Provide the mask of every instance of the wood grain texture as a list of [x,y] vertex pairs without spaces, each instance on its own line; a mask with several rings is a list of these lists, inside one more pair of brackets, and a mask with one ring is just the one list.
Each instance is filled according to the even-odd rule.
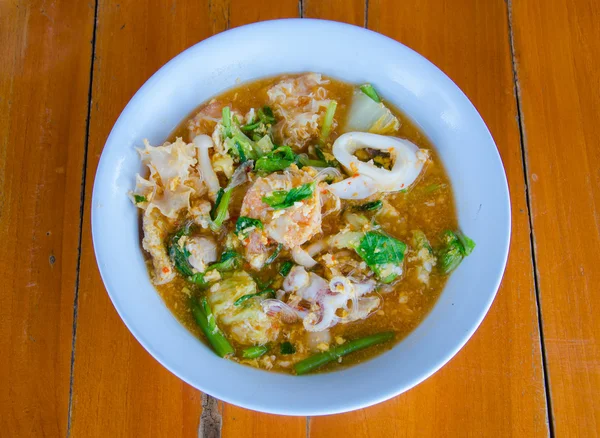
[[376,437],[427,436],[547,436],[546,406],[529,238],[529,227],[517,114],[514,92],[506,6],[504,2],[425,0],[402,2],[402,8],[390,0],[369,0],[368,27],[396,39],[421,53],[445,71],[466,93],[481,113],[496,141],[504,162],[510,187],[513,210],[513,233],[510,258],[502,287],[488,315],[474,336],[457,356],[439,372],[412,390],[385,403],[363,410],[341,415],[311,418],[310,437],[347,436]]
[[[275,436],[283,438],[306,437],[306,417],[289,417],[265,414],[244,409],[228,403],[223,403],[222,418],[223,422],[222,437],[242,437],[247,436],[258,437]],[[297,0],[261,0],[260,5],[252,0],[230,0],[229,5],[229,24],[231,28],[254,22],[280,18],[294,18],[299,16],[299,4]]]
[[555,435],[563,437],[600,436],[600,297],[598,293],[600,249],[600,27],[598,23],[600,4],[596,1],[549,0],[543,3],[516,1],[512,3],[512,12],[517,73],[520,86],[522,117],[529,175],[529,188],[536,254],[538,279]]
[[303,0],[303,16],[307,18],[316,18],[344,22],[360,26],[365,26],[367,13],[368,0]]
[[1,1],[0,10],[0,243],[0,435],[13,437],[38,436],[65,436],[67,431],[74,301],[80,222],[80,203],[91,54],[91,39],[93,27],[93,9],[85,2]]
[[90,202],[95,170],[105,141],[116,119],[128,101],[137,90],[161,65],[186,48],[218,31],[224,30],[227,24],[209,2],[139,1],[118,2],[101,0],[98,6],[91,120],[87,166],[86,202],[84,219],[76,344],[71,435],[75,437],[116,436],[197,436],[201,409],[199,392],[181,381],[164,368],[145,351],[129,332],[118,316],[104,288],[98,272],[92,248],[90,222]]
[[230,12],[229,21],[230,28],[241,26],[247,24],[268,20],[290,18],[299,18],[300,5],[298,0],[261,0],[259,4],[254,0],[220,0],[228,3]]

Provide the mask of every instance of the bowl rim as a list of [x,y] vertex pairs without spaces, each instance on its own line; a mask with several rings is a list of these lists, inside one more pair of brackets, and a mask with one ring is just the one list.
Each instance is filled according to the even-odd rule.
[[[425,380],[440,369],[461,350],[480,325],[492,305],[501,283],[506,267],[512,232],[510,194],[504,166],[496,145],[490,132],[478,111],[461,89],[439,68],[420,54],[399,42],[384,35],[359,26],[322,19],[289,18],[264,21],[233,28],[207,38],[189,47],[171,59],[152,75],[138,90],[124,108],[108,136],[96,169],[91,204],[91,221],[93,248],[100,274],[106,290],[119,316],[128,329],[142,346],[163,366],[180,379],[192,386],[223,401],[252,410],[279,415],[309,416],[337,414],[367,407],[392,398],[410,389]],[[508,223],[502,224],[506,227],[507,233],[504,245],[500,250],[502,263],[499,270],[500,274],[494,280],[493,290],[468,329],[454,346],[439,360],[418,377],[402,385],[390,385],[376,394],[366,395],[361,400],[340,400],[338,405],[325,409],[315,410],[309,407],[289,409],[284,406],[266,407],[262,403],[241,402],[229,393],[217,393],[205,390],[205,386],[171,365],[166,357],[152,347],[148,341],[127,318],[119,305],[115,294],[108,285],[110,273],[103,269],[101,261],[102,255],[97,243],[101,237],[98,233],[99,212],[96,207],[99,196],[99,178],[107,164],[103,159],[106,149],[117,126],[132,104],[139,100],[152,83],[165,75],[181,61],[210,42],[231,37],[241,37],[247,33],[268,31],[277,28],[282,22],[287,27],[305,27],[309,30],[313,24],[367,33],[402,47],[406,54],[426,62],[441,78],[449,83],[474,110],[490,141],[503,178],[504,206]],[[305,379],[310,376],[303,376],[298,378]]]

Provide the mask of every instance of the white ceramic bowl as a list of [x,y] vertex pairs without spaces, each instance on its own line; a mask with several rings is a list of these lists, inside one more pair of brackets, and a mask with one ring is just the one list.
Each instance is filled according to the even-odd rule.
[[[338,413],[368,406],[398,395],[422,381],[440,368],[465,344],[485,316],[498,289],[507,259],[510,236],[510,204],[507,183],[501,160],[491,135],[474,107],[457,86],[435,66],[410,49],[384,36],[361,28],[334,22],[302,19],[270,21],[237,28],[212,37],[190,48],[170,61],[148,80],[127,105],[115,125],[105,145],[96,174],[92,203],[92,224],[95,252],[105,286],[120,316],[139,342],[166,368],[196,388],[227,402],[258,411],[290,415],[317,415]],[[438,302],[420,326],[390,351],[365,363],[336,372],[298,377],[262,371],[221,359],[189,333],[168,310],[150,283],[139,240],[138,213],[125,194],[134,186],[134,174],[142,170],[135,148],[147,137],[153,145],[162,143],[168,135],[198,104],[240,82],[284,73],[317,71],[353,83],[371,82],[384,97],[400,108],[419,125],[437,147],[453,185],[461,228],[477,242],[477,248],[452,275]]]

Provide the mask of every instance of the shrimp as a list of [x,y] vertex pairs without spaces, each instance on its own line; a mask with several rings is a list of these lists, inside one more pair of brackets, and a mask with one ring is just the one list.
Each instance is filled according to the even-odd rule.
[[202,134],[211,134],[215,128],[216,124],[220,121],[223,104],[220,102],[212,100],[199,111],[193,118],[189,120],[188,125],[189,137],[191,141],[196,136]]
[[273,191],[282,190],[288,191],[293,188],[313,181],[311,174],[292,165],[289,169],[281,174],[274,174],[264,177],[258,178],[250,188],[244,198],[240,215],[260,220],[263,224],[263,229],[254,229],[243,241],[246,251],[246,258],[254,269],[261,269],[266,259],[267,246],[271,240],[283,245],[289,249],[293,249],[305,243],[315,235],[321,232],[321,221],[320,190],[318,186],[314,190],[312,196],[282,210],[274,210],[263,202],[263,197],[270,195]]

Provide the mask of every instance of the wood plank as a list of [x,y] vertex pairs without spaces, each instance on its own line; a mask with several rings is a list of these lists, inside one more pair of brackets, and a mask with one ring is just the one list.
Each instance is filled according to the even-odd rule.
[[318,0],[304,0],[303,4],[303,16],[309,18],[316,18],[344,22],[364,27],[366,23],[367,0],[330,0],[326,1]]
[[600,223],[598,212],[600,205],[600,149],[598,143],[600,128],[600,34],[599,30],[600,4],[596,1],[550,0],[542,4],[519,1],[512,4],[514,39],[528,167],[528,182],[535,242],[538,280],[555,436],[600,436],[600,299],[598,294],[600,249]]
[[[418,0],[403,3],[399,8],[391,0],[369,0],[368,27],[398,40],[418,51],[440,67],[464,90],[485,119],[497,143],[507,171],[513,208],[513,235],[510,259],[502,287],[485,321],[463,350],[439,372],[414,389],[392,400],[370,408],[342,415],[312,418],[310,424],[310,437],[345,436],[529,436],[548,436],[544,386],[529,239],[529,226],[513,83],[507,21],[507,10],[504,2],[479,2],[475,0]],[[342,7],[332,7],[337,12]],[[335,19],[334,12],[328,16]]]
[[[289,438],[306,436],[306,417],[289,417],[265,414],[244,409],[228,403],[223,403],[222,419],[223,423],[222,436],[227,437],[258,436],[256,437],[268,436],[289,437]],[[246,0],[231,0],[229,7],[230,15],[228,20],[231,28],[254,22],[273,19],[298,17],[299,11],[299,4],[297,0],[262,0],[257,8],[256,1]]]
[[293,18],[299,18],[299,0],[261,0],[259,4],[253,0],[219,0],[229,4],[229,27],[232,28],[256,22],[276,19]]
[[121,321],[107,295],[98,272],[91,242],[90,215],[90,202],[95,169],[106,138],[118,116],[128,101],[146,79],[168,60],[189,46],[227,27],[217,7],[211,10],[209,1],[179,2],[153,2],[150,7],[145,1],[113,2],[100,0],[98,10],[91,121],[87,168],[86,201],[81,266],[81,283],[78,312],[73,397],[72,436],[197,436],[201,409],[200,393],[175,377],[150,356],[136,341]]
[[74,297],[80,224],[80,203],[90,68],[93,9],[85,2],[2,1],[0,7],[0,198],[0,319],[0,436],[67,436]]

